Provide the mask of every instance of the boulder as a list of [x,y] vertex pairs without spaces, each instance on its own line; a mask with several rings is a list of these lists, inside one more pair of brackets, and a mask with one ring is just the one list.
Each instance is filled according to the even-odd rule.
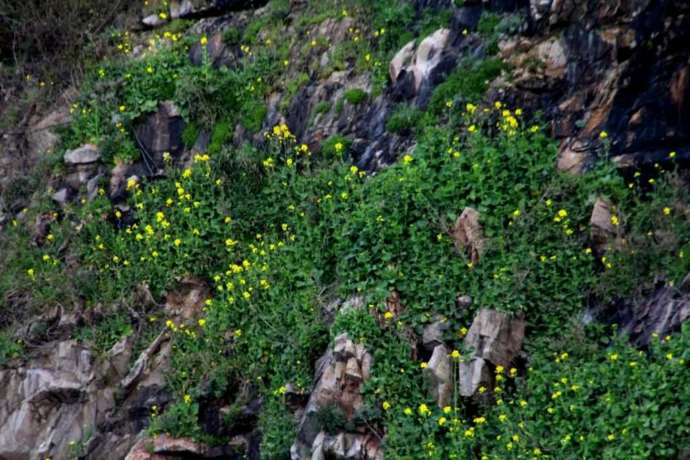
[[427,380],[433,397],[440,408],[450,405],[453,393],[453,389],[451,371],[451,366],[449,352],[445,345],[437,345],[434,349],[426,367],[423,372]]
[[594,246],[598,252],[602,252],[610,241],[617,235],[617,228],[612,221],[612,206],[609,201],[599,196],[595,201],[590,219],[590,226],[591,238]]
[[65,164],[74,166],[95,163],[101,158],[100,150],[96,145],[90,144],[86,144],[74,150],[67,151],[64,155],[64,160]]
[[487,363],[483,358],[475,357],[467,361],[461,361],[459,364],[459,392],[462,397],[471,397],[478,393],[479,387],[491,388],[492,384],[492,374]]
[[416,98],[416,103],[421,106],[425,105],[433,87],[440,82],[455,65],[457,60],[457,51],[452,47],[451,30],[442,28],[423,39],[417,46],[415,41],[411,41],[398,51],[389,64],[389,74],[393,87],[393,93],[404,99],[411,99]]
[[480,216],[478,211],[470,207],[466,207],[456,221],[451,233],[453,239],[456,247],[460,252],[465,252],[472,263],[477,263],[484,250],[485,242],[483,231],[480,221]]
[[162,18],[159,14],[152,14],[144,17],[141,22],[145,26],[150,28],[154,28],[159,27],[167,23],[167,19]]
[[465,348],[473,350],[474,356],[482,358],[495,366],[509,367],[522,348],[525,332],[525,323],[524,319],[513,317],[506,313],[488,309],[482,309],[477,314],[464,340]]
[[52,200],[56,202],[61,207],[66,205],[72,198],[74,194],[69,188],[64,187],[59,190],[51,195]]
[[48,153],[52,153],[58,145],[60,138],[55,129],[67,125],[71,121],[71,117],[67,108],[67,103],[64,106],[50,112],[44,117],[32,124],[26,134],[29,151],[29,156],[34,157]]
[[582,142],[578,140],[567,140],[563,142],[559,151],[557,162],[557,169],[563,172],[567,172],[574,175],[578,175],[583,173],[591,160],[589,152],[590,149]]
[[449,329],[449,324],[446,318],[440,318],[435,321],[424,328],[423,333],[422,342],[423,346],[426,350],[431,351],[437,346],[443,343],[444,334]]

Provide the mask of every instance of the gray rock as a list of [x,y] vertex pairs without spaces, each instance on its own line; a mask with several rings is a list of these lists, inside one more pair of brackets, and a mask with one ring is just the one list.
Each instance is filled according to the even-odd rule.
[[520,318],[512,317],[506,313],[488,309],[481,309],[475,318],[464,340],[465,347],[474,351],[474,356],[482,358],[496,366],[500,365],[506,367],[510,365],[521,350],[525,332],[525,321]]
[[162,169],[164,165],[163,158],[164,152],[168,152],[173,160],[177,159],[182,153],[184,148],[182,138],[182,134],[185,124],[176,105],[170,101],[159,102],[157,111],[147,116],[142,124],[136,127],[135,132],[136,138],[144,149],[143,160],[150,176],[157,169]]
[[74,341],[64,341],[47,347],[39,358],[32,361],[28,367],[0,371],[0,427],[0,458],[43,458],[67,451],[70,442],[85,440],[91,428],[101,423],[106,412],[114,406],[112,389],[100,389],[95,385],[94,358],[91,352]]
[[431,351],[438,345],[442,344],[445,332],[448,330],[449,326],[447,319],[443,318],[439,318],[439,319],[428,325],[424,328],[422,342],[425,349]]
[[52,194],[51,199],[61,206],[63,206],[69,202],[73,193],[67,188],[62,188],[56,192]]
[[78,148],[64,153],[64,162],[68,165],[80,165],[94,163],[100,160],[101,155],[98,146],[91,144],[86,144]]
[[599,252],[603,251],[606,245],[616,236],[617,230],[616,226],[612,222],[612,204],[600,196],[595,201],[590,219],[590,227],[591,237],[595,247]]
[[482,385],[487,389],[491,387],[492,379],[491,372],[484,359],[480,358],[473,358],[466,362],[460,362],[458,375],[459,377],[459,391],[461,396],[470,397],[476,394]]
[[170,0],[170,15],[172,19],[177,19],[182,18],[189,15],[193,12],[194,6],[190,0]]
[[443,407],[448,406],[451,402],[453,390],[451,374],[451,364],[448,349],[443,345],[437,345],[434,349],[427,366],[424,370],[424,374],[429,384],[433,396],[439,407]]
[[157,14],[152,14],[147,16],[142,19],[142,24],[148,27],[152,28],[159,27],[167,23],[167,20],[162,18]]

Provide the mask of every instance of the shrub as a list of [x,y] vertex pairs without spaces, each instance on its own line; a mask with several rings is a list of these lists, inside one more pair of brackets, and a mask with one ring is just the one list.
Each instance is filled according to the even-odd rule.
[[422,117],[422,112],[415,107],[407,105],[402,105],[397,107],[390,116],[386,123],[386,128],[389,132],[399,134],[406,134],[416,128]]
[[365,101],[368,97],[368,93],[362,89],[356,88],[348,90],[344,93],[344,99],[349,103],[353,105],[357,105]]

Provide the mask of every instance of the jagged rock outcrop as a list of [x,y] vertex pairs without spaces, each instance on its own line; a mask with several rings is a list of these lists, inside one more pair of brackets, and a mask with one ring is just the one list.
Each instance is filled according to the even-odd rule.
[[688,274],[679,285],[675,286],[666,284],[659,286],[649,295],[642,299],[621,301],[608,305],[601,306],[587,312],[587,318],[595,318],[610,324],[617,324],[620,332],[629,335],[631,342],[638,346],[647,346],[654,337],[663,338],[668,335],[679,331],[682,324],[690,319],[690,274]]
[[351,421],[363,404],[361,389],[362,384],[369,379],[372,365],[372,355],[360,344],[356,344],[344,333],[335,338],[334,345],[317,362],[313,388],[305,407],[298,409],[299,421],[297,438],[291,449],[291,459],[296,460],[339,458],[344,460],[367,459],[381,459],[380,439],[377,435],[361,427],[355,432],[341,432],[334,434],[326,433],[319,424],[319,412],[331,409],[342,411],[346,419]]
[[493,369],[497,366],[509,367],[515,360],[522,348],[526,325],[524,320],[496,310],[482,309],[477,314],[464,340],[464,347],[473,353],[460,362],[459,379],[460,394],[467,397],[475,395],[481,385],[487,388],[493,387]]
[[[690,37],[690,5],[686,2],[638,0],[593,3],[570,0],[531,0],[530,5],[530,34],[504,40],[501,45],[501,57],[515,66],[514,80],[510,83],[496,81],[492,97],[532,110],[542,110],[551,121],[551,132],[562,141],[558,163],[559,169],[580,172],[591,164],[595,156],[604,154],[608,149],[622,167],[646,165],[667,161],[669,152],[677,151],[677,161],[687,161],[690,157],[690,124],[690,51],[686,45]],[[608,132],[605,141],[599,136],[602,131]]]
[[[104,358],[99,358],[88,348],[73,340],[60,340],[43,344],[29,362],[19,367],[0,370],[0,458],[11,460],[42,460],[46,458],[62,458],[77,447],[91,458],[119,460],[124,458],[131,445],[135,442],[137,433],[145,428],[152,405],[163,406],[169,399],[165,389],[164,375],[168,368],[170,348],[167,336],[162,334],[139,357],[130,371],[129,366],[134,344],[131,337],[126,337],[116,343]],[[54,321],[56,335],[74,321],[59,315],[58,319],[46,318],[42,321]]]
[[0,442],[0,457],[11,460],[42,459],[66,452],[72,443],[85,442],[91,429],[104,421],[107,411],[114,406],[114,390],[97,381],[98,370],[93,353],[71,340],[52,344],[25,368],[0,370],[0,387],[3,394],[0,400]]

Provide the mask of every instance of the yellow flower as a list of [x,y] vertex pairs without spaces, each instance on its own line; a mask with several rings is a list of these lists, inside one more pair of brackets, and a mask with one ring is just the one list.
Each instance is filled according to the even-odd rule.
[[427,362],[424,362],[420,363],[420,368],[422,369],[426,369],[428,367],[428,363]]
[[391,311],[386,311],[384,314],[384,318],[387,320],[389,320],[393,319],[394,315]]
[[514,378],[515,377],[517,376],[517,369],[513,367],[514,368],[511,368],[509,372],[510,372],[510,377]]
[[676,157],[677,153],[674,151],[673,151],[669,153],[669,157],[670,159],[674,159]]
[[178,247],[182,244],[182,241],[179,239],[175,239],[174,241],[174,245]]
[[442,410],[444,414],[449,414],[452,410],[453,409],[449,406],[444,406]]
[[419,405],[418,409],[418,413],[422,416],[427,416],[431,414],[431,412],[426,404],[423,403]]
[[460,359],[461,357],[461,353],[457,350],[453,350],[451,353],[451,357],[454,359]]
[[608,133],[605,131],[601,131],[599,135],[599,137],[602,141],[603,140],[608,138]]
[[411,155],[407,154],[403,156],[403,163],[406,165],[410,164],[413,160],[414,159]]
[[663,210],[663,214],[667,216],[671,214],[671,208],[667,207],[664,207]]
[[200,44],[203,46],[207,45],[208,41],[208,40],[206,36],[207,35],[203,35],[200,40]]
[[619,356],[618,353],[610,353],[608,357],[610,361],[614,362],[618,360]]
[[443,417],[443,416],[438,419],[438,424],[439,426],[443,426],[445,425],[447,421],[446,417]]
[[500,414],[498,418],[501,423],[502,423],[506,422],[508,418],[507,415],[503,414]]
[[200,327],[204,327],[206,324],[206,319],[202,319],[204,318],[198,320],[198,324]]
[[191,404],[192,400],[191,396],[189,394],[185,394],[183,398],[186,405],[187,404]]
[[474,104],[468,103],[466,105],[466,110],[469,114],[473,114],[476,110],[478,108]]
[[467,438],[473,438],[474,436],[474,427],[471,427],[466,430],[465,429],[464,436]]
[[460,337],[464,337],[467,334],[468,330],[466,327],[461,327],[459,331],[458,330],[458,334]]
[[468,131],[471,133],[475,133],[477,130],[477,129],[476,125],[473,124],[468,127]]
[[477,425],[481,425],[486,423],[486,418],[482,416],[483,417],[477,417],[473,419],[473,422]]
[[388,401],[384,401],[382,404],[382,407],[384,411],[388,411],[391,407],[391,405]]
[[527,401],[524,400],[520,400],[519,403],[520,407],[524,408],[525,407],[528,405]]
[[192,176],[192,170],[189,168],[187,168],[183,170],[182,177],[184,178],[188,178]]
[[33,268],[29,268],[27,271],[27,275],[31,278],[34,278],[35,274],[35,272]]
[[607,438],[608,441],[614,441],[616,438],[615,434],[612,433],[608,435]]
[[619,225],[619,219],[616,215],[612,215],[610,219],[612,225],[617,226]]
[[404,414],[409,416],[413,414],[413,410],[409,407],[406,407],[403,412],[404,412]]

